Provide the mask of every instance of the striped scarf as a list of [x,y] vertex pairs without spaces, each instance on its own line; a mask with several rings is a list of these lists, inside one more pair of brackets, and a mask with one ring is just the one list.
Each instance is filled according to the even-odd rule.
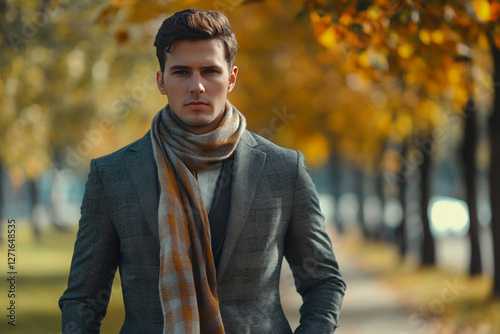
[[215,265],[211,249],[210,232],[208,217],[203,203],[202,194],[195,176],[196,171],[220,166],[223,160],[231,156],[246,126],[245,117],[227,101],[225,113],[218,127],[208,134],[196,135],[186,131],[173,119],[168,105],[157,113],[152,122],[151,135],[154,155],[157,166],[160,189],[158,212],[160,251],[160,278],[159,283],[160,297],[164,319],[164,333],[186,334],[205,333],[224,333],[217,294]]

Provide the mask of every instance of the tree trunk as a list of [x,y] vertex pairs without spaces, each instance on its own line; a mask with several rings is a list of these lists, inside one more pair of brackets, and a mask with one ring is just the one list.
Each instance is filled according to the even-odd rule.
[[[398,229],[396,239],[397,237],[398,243],[400,256],[403,258],[408,252],[407,239],[407,233],[406,210],[406,195],[407,177],[401,177],[400,181],[398,182],[399,186],[399,199],[401,207],[402,213],[401,221]],[[408,148],[408,144],[405,142],[403,145],[401,152],[401,155],[405,160],[406,158]],[[400,168],[400,175],[403,175],[401,170],[404,168],[403,164]]]
[[495,297],[500,297],[500,172],[500,85],[500,51],[496,46],[494,38],[490,33],[488,35],[494,63],[494,73],[493,77],[494,87],[494,103],[492,112],[489,121],[490,153],[490,163],[489,182],[491,214],[491,225],[494,253],[494,284],[492,294]]
[[431,158],[430,152],[422,152],[422,163],[420,166],[420,201],[421,215],[423,230],[423,236],[421,248],[421,264],[424,266],[431,266],[435,265],[435,248],[434,239],[430,227],[430,223],[428,215],[428,205],[430,200]]
[[344,231],[344,227],[340,217],[340,207],[339,203],[341,194],[341,159],[338,154],[332,152],[331,163],[331,167],[333,178],[333,195],[335,200],[334,217],[334,222],[338,233],[343,235]]
[[355,169],[356,176],[355,174],[356,184],[356,192],[358,199],[359,204],[358,217],[358,222],[360,225],[363,237],[366,239],[370,239],[370,234],[366,225],[365,217],[364,212],[364,179],[365,179],[363,171],[358,166]]
[[470,225],[469,229],[470,249],[470,257],[469,274],[473,276],[482,274],[482,267],[479,234],[479,225],[477,209],[476,174],[476,168],[475,159],[477,143],[476,112],[473,97],[470,97],[464,112],[465,125],[464,130],[464,138],[462,146],[461,153],[466,189],[466,200],[469,211],[469,219]]
[[379,172],[376,176],[375,185],[377,196],[380,201],[380,210],[379,225],[377,228],[376,234],[375,236],[377,240],[386,240],[390,242],[394,242],[394,236],[393,231],[389,232],[385,224],[384,220],[385,198],[385,192],[384,190],[385,180],[382,172]]

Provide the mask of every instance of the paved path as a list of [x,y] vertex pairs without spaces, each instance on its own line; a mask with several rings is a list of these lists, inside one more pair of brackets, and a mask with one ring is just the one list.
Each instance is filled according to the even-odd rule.
[[[344,278],[347,283],[347,290],[343,305],[337,334],[433,334],[425,325],[425,321],[416,314],[401,307],[402,296],[379,279],[362,270],[356,263],[351,254],[345,253],[346,249],[340,247],[334,249]],[[301,304],[301,298],[295,291],[289,268],[285,267],[282,273],[282,280],[281,291],[284,310],[294,330],[298,325],[299,316],[298,309]]]
[[418,314],[413,314],[408,310],[401,308],[402,297],[394,290],[381,281],[376,277],[365,272],[355,265],[355,261],[351,258],[349,254],[343,254],[340,248],[337,255],[343,276],[348,286],[341,313],[339,328],[335,333],[342,334],[404,334],[423,333],[422,320]]

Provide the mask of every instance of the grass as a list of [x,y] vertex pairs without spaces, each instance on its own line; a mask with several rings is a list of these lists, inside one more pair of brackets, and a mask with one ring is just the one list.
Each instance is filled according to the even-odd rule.
[[[30,227],[22,222],[18,222],[16,228],[16,296],[15,300],[16,310],[16,327],[8,326],[7,310],[10,300],[7,295],[8,283],[6,279],[1,279],[0,290],[0,306],[1,312],[0,333],[25,333],[34,334],[38,333],[49,334],[61,333],[61,317],[58,305],[58,300],[66,288],[67,281],[76,233],[76,228],[67,233],[48,228],[43,229],[39,242],[35,242]],[[108,314],[104,320],[102,326],[102,333],[118,333],[124,318],[124,312],[121,297],[121,290],[116,277],[108,310]],[[4,238],[0,247],[4,264],[1,265],[3,273],[2,277],[7,277],[7,246],[5,240],[6,227],[3,223],[2,230]]]
[[421,332],[426,333],[431,331],[444,334],[481,334],[500,333],[500,301],[490,298],[492,286],[492,277],[470,277],[462,273],[448,271],[435,267],[420,267],[414,259],[409,258],[402,260],[399,255],[396,247],[383,243],[362,241],[358,236],[346,236],[342,245],[358,259],[360,265],[367,271],[376,275],[384,282],[392,288],[398,291],[404,301],[404,306],[412,313],[414,322],[420,325]]

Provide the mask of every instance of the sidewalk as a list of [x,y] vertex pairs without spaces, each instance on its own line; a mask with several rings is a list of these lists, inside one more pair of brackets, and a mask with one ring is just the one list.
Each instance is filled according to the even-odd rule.
[[428,333],[422,329],[422,320],[418,315],[406,310],[401,307],[401,296],[377,278],[363,271],[355,265],[354,259],[350,258],[350,254],[344,254],[339,250],[336,255],[341,269],[342,274],[347,284],[347,289],[342,309],[339,323],[339,327],[336,333],[341,334],[403,334]]
[[[399,294],[377,278],[362,270],[356,263],[355,259],[341,247],[333,247],[342,273],[347,285],[347,289],[336,334],[415,334],[419,333],[433,334],[419,315],[401,307],[402,298]],[[299,325],[299,316],[298,310],[301,304],[301,297],[296,293],[290,270],[285,263],[282,274],[281,293],[284,310],[293,330]]]

